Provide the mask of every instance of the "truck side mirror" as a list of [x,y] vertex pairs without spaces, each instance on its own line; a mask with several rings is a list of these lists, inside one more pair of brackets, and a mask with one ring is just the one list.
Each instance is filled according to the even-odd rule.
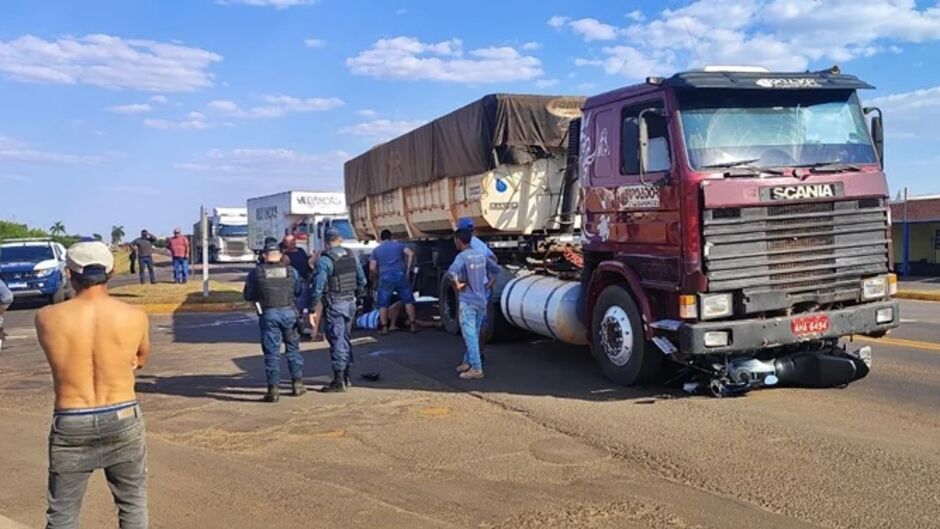
[[866,115],[876,111],[877,115],[872,117],[870,126],[872,142],[878,156],[881,167],[884,170],[884,140],[883,117],[881,109],[876,107],[865,107],[863,110]]
[[650,185],[645,179],[645,175],[649,172],[650,150],[649,129],[648,116],[654,116],[658,119],[665,119],[661,110],[656,108],[647,108],[640,112],[638,116],[638,147],[639,169],[640,182],[645,185]]

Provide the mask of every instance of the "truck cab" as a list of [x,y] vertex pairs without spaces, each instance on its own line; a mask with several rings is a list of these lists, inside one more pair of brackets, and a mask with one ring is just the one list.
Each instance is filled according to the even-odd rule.
[[717,392],[778,382],[741,366],[751,361],[770,363],[812,350],[828,354],[810,359],[820,365],[839,358],[838,369],[868,372],[858,356],[837,350],[838,338],[857,334],[880,337],[899,324],[898,304],[890,298],[896,289],[896,277],[891,273],[890,220],[887,209],[888,189],[883,168],[883,134],[879,109],[862,108],[856,91],[873,87],[835,68],[819,72],[773,73],[760,69],[711,68],[660,78],[589,98],[584,106],[578,143],[582,210],[581,234],[585,264],[582,280],[584,317],[595,355],[608,377],[628,385],[653,378],[665,355],[686,364],[715,365]]
[[15,299],[19,300],[28,298],[45,300],[50,303],[58,303],[73,295],[66,273],[66,250],[64,246],[49,239],[8,239],[0,244],[0,278],[13,293]]

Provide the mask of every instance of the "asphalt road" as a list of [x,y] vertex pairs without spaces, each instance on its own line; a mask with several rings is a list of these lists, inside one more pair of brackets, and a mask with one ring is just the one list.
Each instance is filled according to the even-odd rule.
[[[584,351],[546,342],[507,344],[489,347],[486,381],[460,382],[452,371],[463,345],[456,339],[437,331],[377,339],[359,334],[357,372],[381,371],[379,382],[362,382],[346,394],[285,398],[276,406],[258,403],[263,387],[254,316],[238,314],[154,317],[154,361],[139,379],[138,390],[148,423],[152,527],[362,527],[411,528],[435,527],[784,528],[940,528],[940,304],[904,301],[902,328],[874,344],[874,366],[871,376],[843,390],[763,390],[732,400],[687,395],[662,388],[623,389],[607,382]],[[35,528],[41,525],[44,506],[45,446],[51,403],[49,376],[31,326],[31,309],[10,312],[11,339],[0,360],[0,513]],[[100,475],[90,485],[81,527],[115,526],[109,494]],[[328,357],[320,344],[304,344],[310,387],[327,382]]]

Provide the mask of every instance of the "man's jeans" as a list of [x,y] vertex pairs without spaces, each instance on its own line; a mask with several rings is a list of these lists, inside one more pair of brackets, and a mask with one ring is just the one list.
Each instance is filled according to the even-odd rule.
[[182,257],[173,257],[172,263],[174,283],[185,283],[188,281],[189,273],[189,263],[188,258]]
[[299,336],[296,328],[297,316],[294,307],[264,309],[259,319],[259,324],[261,332],[261,342],[264,358],[266,379],[269,386],[278,385],[280,378],[280,347],[282,339],[286,346],[286,353],[288,366],[292,379],[301,379],[303,375],[303,369],[304,361],[299,349]]
[[478,370],[482,369],[480,350],[480,332],[486,313],[486,307],[479,307],[466,303],[461,302],[459,306],[459,312],[461,331],[463,337],[466,345],[466,352],[464,356],[463,362]]
[[139,279],[141,284],[145,284],[145,266],[149,271],[149,275],[150,283],[152,284],[156,283],[154,271],[152,255],[145,257],[139,257],[138,261],[139,269]]
[[354,362],[352,351],[351,335],[356,306],[355,298],[347,299],[330,299],[324,308],[325,322],[326,320],[325,336],[330,345],[331,364],[334,373],[341,373]]
[[49,441],[49,459],[47,529],[76,528],[87,482],[94,470],[103,469],[118,510],[121,529],[143,529],[148,526],[146,449],[144,424],[139,405],[132,403],[123,407],[115,406],[116,410],[95,413],[91,410],[72,410],[54,415]]

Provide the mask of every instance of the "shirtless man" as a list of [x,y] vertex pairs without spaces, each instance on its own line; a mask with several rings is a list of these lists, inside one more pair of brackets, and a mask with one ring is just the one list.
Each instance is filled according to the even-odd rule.
[[118,509],[121,529],[147,528],[146,457],[144,425],[134,389],[136,370],[144,367],[150,352],[148,319],[143,311],[110,297],[106,286],[113,270],[113,255],[102,242],[79,242],[68,249],[67,260],[70,281],[77,295],[73,300],[43,308],[36,316],[36,330],[52,371],[56,399],[49,450],[47,529],[76,528],[87,481],[96,468],[103,469]]

